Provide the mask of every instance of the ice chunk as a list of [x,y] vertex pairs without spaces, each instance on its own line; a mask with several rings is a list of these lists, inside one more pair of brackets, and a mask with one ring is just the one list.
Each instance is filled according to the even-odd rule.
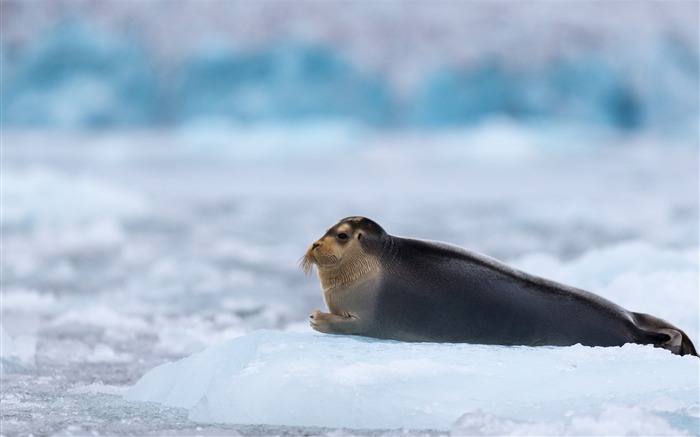
[[143,332],[148,330],[148,324],[140,318],[123,314],[103,304],[94,304],[70,310],[58,316],[52,321],[50,326],[54,328],[63,329],[67,327],[78,326],[83,329],[98,328],[106,328],[121,329],[138,332]]
[[463,415],[451,428],[451,434],[456,436],[463,435],[488,436],[525,436],[564,435],[683,435],[682,431],[669,425],[667,421],[658,415],[638,407],[607,407],[599,414],[593,416],[589,415],[575,416],[571,412],[565,420],[551,421],[522,421],[507,419],[479,411]]
[[108,345],[100,343],[94,346],[90,354],[85,357],[85,361],[94,363],[105,362],[111,363],[120,362],[129,362],[133,361],[133,355],[126,353],[120,353],[116,352]]
[[0,375],[3,375],[7,373],[16,373],[22,371],[22,367],[19,363],[15,353],[16,348],[10,336],[5,331],[1,324],[0,327]]
[[34,362],[36,346],[36,338],[32,336],[17,336],[13,340],[0,323],[0,376],[13,373],[24,373],[34,366]]
[[126,388],[121,386],[107,385],[101,382],[97,382],[92,384],[84,385],[80,385],[72,388],[68,390],[69,393],[74,394],[94,394],[99,393],[111,395],[122,395]]
[[[572,347],[507,347],[460,344],[408,343],[311,333],[256,331],[248,335],[215,345],[198,354],[154,368],[124,395],[127,400],[157,402],[167,405],[188,408],[190,419],[200,422],[369,428],[448,429],[464,413],[481,411],[501,417],[514,423],[541,421],[556,432],[571,425],[563,420],[573,411],[594,421],[592,428],[581,425],[577,429],[596,431],[607,427],[606,408],[631,408],[642,403],[648,413],[663,412],[651,420],[662,424],[653,429],[662,432],[673,427],[663,417],[675,416],[674,426],[697,427],[698,383],[699,359],[690,356],[680,357],[663,350],[637,345],[610,348]],[[609,426],[610,433],[619,431],[617,424]],[[621,421],[630,419],[626,413]]]
[[77,340],[67,339],[64,339],[44,344],[39,353],[39,360],[45,363],[122,363],[133,362],[134,356],[129,353],[115,351],[112,347],[107,344],[103,343],[82,342]]
[[46,314],[51,314],[58,306],[58,300],[54,295],[47,293],[41,293],[35,290],[18,287],[5,287],[3,290],[3,296],[2,307],[3,311]]
[[[2,213],[3,223],[14,225],[25,223],[70,224],[88,221],[99,222],[88,229],[80,229],[83,233],[88,232],[87,240],[95,240],[104,244],[112,244],[121,241],[121,230],[110,224],[116,218],[124,218],[138,216],[148,211],[146,199],[139,193],[117,184],[88,175],[77,176],[40,167],[33,167],[23,171],[8,170],[3,172],[4,183],[2,189],[4,207]],[[74,200],[81,199],[80,203]]]
[[157,351],[166,354],[183,356],[189,354],[201,351],[207,346],[215,343],[217,339],[238,337],[245,333],[244,328],[238,327],[231,327],[214,331],[215,326],[210,326],[202,321],[198,323],[191,327],[166,327],[159,332],[158,336],[159,340],[155,347]]

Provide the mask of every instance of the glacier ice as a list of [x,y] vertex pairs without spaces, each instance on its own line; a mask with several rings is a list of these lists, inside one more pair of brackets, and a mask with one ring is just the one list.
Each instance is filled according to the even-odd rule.
[[[327,24],[306,22],[313,30],[289,33],[280,29],[280,12],[252,12],[267,35],[250,41],[238,41],[234,36],[255,25],[242,25],[243,19],[213,35],[210,28],[195,35],[189,22],[186,32],[167,32],[161,23],[164,11],[132,19],[133,29],[107,25],[111,14],[92,21],[89,13],[63,14],[39,9],[33,14],[64,17],[41,32],[21,32],[22,20],[8,20],[8,34],[24,33],[21,43],[0,45],[5,89],[2,124],[27,127],[93,128],[174,124],[214,120],[262,123],[338,119],[385,127],[405,126],[434,127],[473,125],[493,116],[506,116],[525,122],[544,120],[558,124],[570,122],[623,130],[651,129],[685,134],[697,121],[698,63],[695,22],[682,17],[693,15],[692,5],[674,7],[669,20],[654,20],[660,12],[646,7],[630,8],[641,20],[614,26],[599,18],[597,10],[577,5],[574,23],[551,11],[543,14],[509,5],[507,9],[489,12],[494,6],[474,8],[456,5],[438,15],[419,13],[406,23],[395,23],[390,33],[369,37],[361,19],[346,20],[344,12],[327,11],[320,22],[335,22],[341,13],[341,28],[353,21],[353,37]],[[387,18],[369,8],[347,6],[380,28],[385,28]],[[192,18],[176,7],[167,13],[175,21]],[[492,14],[513,26],[488,25]],[[220,18],[218,5],[199,9]],[[464,26],[461,19],[471,17],[482,26]],[[458,18],[459,31],[443,24]],[[134,7],[115,16],[139,14]],[[579,29],[581,11],[587,25]],[[590,34],[598,35],[593,48]],[[430,38],[420,32],[428,26]],[[527,52],[520,46],[530,40]],[[480,44],[463,44],[476,39]]]
[[253,52],[238,53],[218,46],[204,47],[190,56],[184,64],[176,93],[175,117],[178,121],[211,117],[233,118],[245,122],[254,122],[274,120],[293,120],[323,118],[351,118],[378,124],[386,124],[390,107],[390,95],[386,86],[381,80],[362,74],[330,49],[314,45],[297,43],[286,43]]
[[624,129],[635,129],[648,120],[643,119],[643,112],[647,103],[642,101],[625,77],[619,73],[613,63],[594,56],[582,55],[579,59],[551,62],[532,71],[527,70],[515,72],[500,63],[488,60],[469,69],[442,68],[426,78],[414,103],[413,121],[419,125],[436,126],[446,126],[476,123],[490,116],[501,114],[524,120],[538,120],[549,118],[564,120],[576,120],[591,124],[609,125]]
[[[617,410],[627,412],[627,416],[641,415],[657,425],[656,431],[672,430],[681,432],[698,426],[698,384],[700,360],[695,357],[680,357],[650,346],[631,345],[609,348],[576,346],[568,347],[509,347],[461,344],[404,343],[357,337],[259,330],[247,335],[214,345],[203,351],[176,362],[163,364],[147,373],[124,396],[125,400],[155,402],[189,409],[189,418],[197,422],[369,428],[449,429],[453,424],[459,429],[469,426],[465,419],[454,423],[466,413],[484,413],[500,418],[499,428],[520,429],[529,423],[539,423],[539,430],[605,429],[605,416]],[[636,425],[616,423],[614,431],[634,430]],[[579,421],[593,421],[592,428],[568,420],[574,413]],[[488,427],[494,420],[480,420]]]
[[58,126],[71,128],[140,125],[156,121],[157,87],[151,60],[146,55],[141,43],[134,38],[122,35],[115,36],[84,20],[70,19],[59,22],[51,29],[38,35],[24,52],[8,58],[9,68],[7,92],[2,122],[21,126],[34,127]]

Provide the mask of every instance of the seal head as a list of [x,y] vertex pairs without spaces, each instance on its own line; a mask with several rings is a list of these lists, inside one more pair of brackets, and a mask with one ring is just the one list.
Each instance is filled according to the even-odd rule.
[[324,292],[354,281],[378,269],[378,257],[372,255],[382,246],[382,239],[387,236],[383,228],[373,221],[363,217],[346,217],[327,230],[325,234],[311,245],[301,261],[301,266],[306,273],[310,273],[314,264],[317,266],[319,278]]

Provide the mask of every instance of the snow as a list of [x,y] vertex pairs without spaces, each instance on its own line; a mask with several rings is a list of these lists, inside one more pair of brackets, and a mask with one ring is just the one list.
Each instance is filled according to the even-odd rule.
[[106,385],[100,382],[96,383],[90,384],[89,385],[79,386],[71,389],[69,393],[75,394],[98,393],[102,393],[112,395],[122,395],[125,391],[124,387]]
[[642,408],[630,407],[605,407],[599,414],[593,415],[574,416],[574,414],[566,414],[563,420],[533,422],[508,419],[479,411],[463,415],[451,428],[451,435],[535,436],[554,435],[558,436],[571,435],[591,436],[596,435],[693,435],[692,426],[688,433],[673,427],[659,415]]
[[[698,380],[700,360],[692,356],[680,357],[650,346],[626,345],[620,348],[591,348],[578,345],[564,348],[540,348],[393,342],[354,337],[316,334],[256,331],[243,337],[218,344],[182,360],[157,367],[148,373],[124,395],[127,400],[157,402],[167,405],[189,408],[189,418],[197,422],[368,428],[450,429],[468,430],[492,435],[495,419],[489,416],[460,418],[463,413],[485,411],[500,418],[497,426],[516,433],[530,421],[538,423],[536,431],[555,435],[561,431],[587,434],[669,433],[690,432],[698,426]],[[676,415],[671,425],[660,413]]]
[[12,338],[0,324],[0,336],[1,340],[0,347],[0,376],[4,376],[14,373],[28,373],[33,366],[33,362],[36,348],[36,337],[29,335],[23,335]]
[[[88,233],[83,239],[99,244],[101,242],[107,243],[120,239],[119,228],[109,219],[137,216],[146,212],[147,208],[145,199],[140,195],[124,187],[117,186],[92,175],[83,174],[78,176],[66,175],[44,167],[35,166],[21,172],[11,167],[3,172],[3,182],[15,189],[3,191],[3,220],[6,225],[17,226],[39,217],[49,226],[68,222],[89,221],[90,227],[83,231]],[[79,239],[79,235],[59,235],[67,239]],[[67,203],[73,206],[66,209]]]
[[[207,131],[203,124],[173,131],[90,134],[50,134],[3,130],[3,225],[2,340],[4,432],[9,435],[70,433],[195,434],[197,426],[212,434],[343,433],[369,435],[394,434],[447,433],[464,413],[480,424],[480,433],[605,433],[620,426],[630,433],[692,433],[697,424],[696,403],[686,401],[688,391],[697,390],[697,378],[686,379],[685,390],[639,391],[628,379],[639,370],[655,373],[685,361],[659,350],[629,346],[619,348],[510,349],[455,345],[471,359],[458,361],[441,345],[445,358],[399,352],[401,345],[390,344],[386,353],[362,354],[362,359],[322,371],[311,365],[319,379],[348,394],[352,385],[370,390],[416,389],[409,382],[431,384],[419,398],[402,397],[400,405],[423,410],[404,419],[399,410],[326,426],[217,423],[236,411],[225,407],[237,401],[231,380],[222,381],[223,393],[206,383],[214,369],[241,375],[240,387],[260,395],[283,392],[261,379],[275,368],[298,375],[298,388],[309,381],[300,368],[251,357],[275,352],[250,347],[251,359],[238,355],[240,344],[260,336],[274,343],[350,341],[353,347],[386,348],[379,342],[312,335],[307,314],[324,306],[317,280],[301,272],[297,263],[307,246],[338,218],[358,214],[369,215],[393,234],[445,241],[483,252],[524,270],[593,291],[632,310],[661,316],[685,330],[698,344],[698,153],[696,143],[679,139],[535,127],[502,119],[473,128],[437,133],[379,132],[349,124],[255,127],[230,125]],[[201,392],[189,405],[128,401],[120,396],[154,368],[186,369],[195,359],[203,366],[191,380]],[[567,377],[600,390],[588,405],[579,391],[558,403],[553,392],[543,391],[530,401],[521,390],[513,403],[497,402],[488,395],[506,388],[490,379],[496,374],[517,385],[523,372],[496,366],[517,361],[525,365],[551,366],[552,387],[566,387]],[[469,399],[440,383],[440,378],[471,371]],[[176,391],[163,380],[160,392],[184,398],[185,383]],[[622,378],[630,385],[602,386],[608,375]],[[307,357],[295,355],[302,364],[319,354],[322,343]],[[251,407],[246,414],[265,414],[275,410]],[[579,369],[595,369],[593,383]],[[478,386],[480,379],[494,382],[488,387]],[[328,360],[341,355],[326,351]],[[579,371],[565,372],[573,364]]]

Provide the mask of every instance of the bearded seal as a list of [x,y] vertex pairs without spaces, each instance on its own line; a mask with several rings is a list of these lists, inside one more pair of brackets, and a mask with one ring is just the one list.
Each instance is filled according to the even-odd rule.
[[349,217],[339,221],[308,249],[301,261],[302,268],[309,274],[316,265],[325,302],[331,313],[315,311],[309,316],[312,328],[323,333],[354,335],[411,342],[445,342],[502,345],[567,346],[579,343],[586,346],[620,346],[626,343],[650,344],[680,355],[697,355],[694,345],[684,332],[668,322],[650,315],[629,311],[598,295],[523,272],[485,255],[444,243],[392,236],[372,220],[362,217]]

